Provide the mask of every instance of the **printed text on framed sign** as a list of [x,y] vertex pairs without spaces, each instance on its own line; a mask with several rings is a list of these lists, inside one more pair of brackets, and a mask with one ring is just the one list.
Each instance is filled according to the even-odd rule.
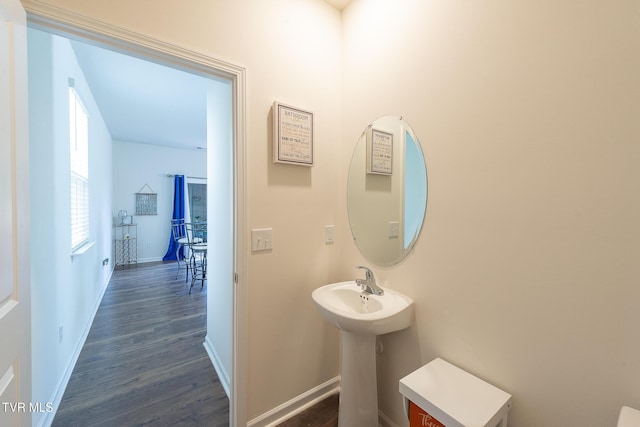
[[371,174],[392,175],[393,171],[392,165],[393,163],[393,134],[374,129],[371,129],[371,133],[367,135],[367,173]]
[[273,161],[277,163],[283,163],[304,166],[313,166],[313,113],[297,108],[274,102],[273,108],[274,124],[274,141],[273,145],[274,157]]

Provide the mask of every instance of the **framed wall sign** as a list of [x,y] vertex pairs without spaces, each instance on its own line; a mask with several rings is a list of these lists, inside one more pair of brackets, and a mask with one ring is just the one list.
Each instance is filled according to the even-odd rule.
[[371,128],[370,132],[367,139],[367,173],[369,174],[392,175],[393,171],[392,167],[393,161],[393,134]]
[[274,102],[273,107],[274,128],[273,147],[273,161],[276,163],[283,163],[304,166],[313,166],[313,113],[297,108]]
[[136,215],[157,215],[157,194],[146,184],[135,194],[136,198]]

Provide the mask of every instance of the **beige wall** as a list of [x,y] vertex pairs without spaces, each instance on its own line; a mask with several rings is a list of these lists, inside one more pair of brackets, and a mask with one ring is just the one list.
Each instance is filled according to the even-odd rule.
[[[401,114],[413,126],[424,147],[429,177],[429,196],[425,228],[414,252],[399,267],[375,270],[381,281],[412,296],[416,302],[416,325],[408,330],[383,337],[385,351],[379,355],[380,408],[394,423],[402,423],[398,378],[439,355],[515,395],[510,426],[556,426],[613,425],[621,404],[640,407],[640,297],[638,255],[640,103],[640,17],[637,0],[597,1],[394,1],[357,0],[342,14],[318,0],[187,1],[160,5],[154,0],[95,2],[76,0],[46,0],[54,5],[247,68],[247,148],[248,228],[273,227],[274,251],[249,255],[249,314],[248,419],[254,418],[335,376],[338,371],[339,335],[320,318],[311,304],[310,291],[321,284],[355,277],[354,265],[364,262],[350,238],[345,203],[346,174],[353,145],[368,122],[385,114]],[[316,164],[312,169],[271,163],[269,110],[274,99],[314,111],[316,120]],[[323,227],[336,224],[336,245],[323,244]]]
[[[396,268],[374,270],[381,279],[416,299],[416,325],[407,331],[383,337],[385,352],[379,358],[381,410],[397,423],[402,419],[397,380],[438,355],[514,394],[509,426],[613,426],[622,404],[640,407],[640,224],[640,4],[636,1],[395,1],[355,0],[343,14],[344,86],[343,169],[347,167],[349,154],[366,123],[384,114],[403,115],[421,140],[427,161],[429,193],[425,226],[414,253]],[[351,261],[341,266],[346,275],[360,257],[347,236],[337,244],[346,247],[341,259]]]

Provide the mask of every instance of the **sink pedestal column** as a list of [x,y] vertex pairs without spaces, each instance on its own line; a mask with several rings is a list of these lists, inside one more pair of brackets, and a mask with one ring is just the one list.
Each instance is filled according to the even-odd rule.
[[360,334],[342,331],[342,351],[341,384],[338,427],[365,427],[378,426],[378,412],[375,345],[376,345],[376,336],[372,334]]

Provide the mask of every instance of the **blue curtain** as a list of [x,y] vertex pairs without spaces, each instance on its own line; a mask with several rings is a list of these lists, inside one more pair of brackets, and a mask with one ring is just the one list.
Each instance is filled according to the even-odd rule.
[[[184,219],[185,215],[184,175],[175,175],[174,180],[174,198],[172,219]],[[163,258],[163,261],[176,260],[176,252],[178,245],[173,238],[172,232],[170,232],[168,249]],[[185,248],[181,248],[182,251]]]

